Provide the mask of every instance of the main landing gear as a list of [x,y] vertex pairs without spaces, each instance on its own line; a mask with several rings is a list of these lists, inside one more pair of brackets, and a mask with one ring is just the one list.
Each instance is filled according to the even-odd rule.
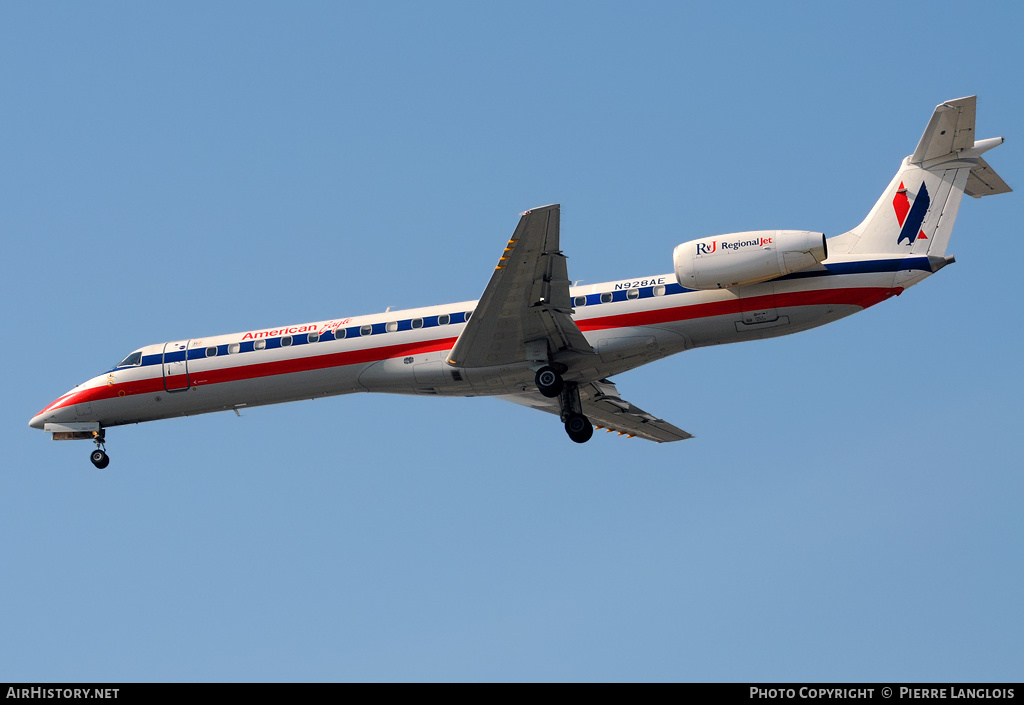
[[592,436],[594,431],[594,427],[587,417],[581,414],[574,413],[569,415],[565,421],[565,429],[571,440],[577,443],[586,443]]
[[579,391],[577,383],[573,382],[566,383],[559,372],[550,366],[546,366],[537,371],[536,378],[536,384],[541,394],[549,398],[559,397],[560,407],[560,417],[564,424],[567,435],[576,443],[585,443],[592,437],[594,429],[589,419],[583,414]]
[[94,440],[97,447],[90,455],[90,459],[96,468],[103,469],[109,465],[109,458],[105,451],[105,446],[104,442],[105,438],[104,430],[102,429],[95,435]]
[[535,382],[538,389],[542,395],[548,398],[558,397],[564,387],[564,382],[560,373],[552,367],[548,366],[543,366],[537,372],[535,378]]

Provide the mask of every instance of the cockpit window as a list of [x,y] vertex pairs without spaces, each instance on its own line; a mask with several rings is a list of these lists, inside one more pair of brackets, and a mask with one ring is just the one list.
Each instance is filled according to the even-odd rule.
[[137,366],[141,365],[142,357],[142,352],[140,350],[132,353],[117,365],[117,367],[122,367]]

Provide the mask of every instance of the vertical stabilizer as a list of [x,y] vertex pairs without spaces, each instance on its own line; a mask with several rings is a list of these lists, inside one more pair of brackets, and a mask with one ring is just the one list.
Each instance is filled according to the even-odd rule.
[[836,240],[848,246],[849,253],[943,257],[946,252],[963,193],[976,197],[1008,192],[1010,188],[981,157],[982,153],[1002,143],[1002,138],[975,141],[976,96],[946,102],[937,106],[913,154],[905,159],[895,177],[862,223]]

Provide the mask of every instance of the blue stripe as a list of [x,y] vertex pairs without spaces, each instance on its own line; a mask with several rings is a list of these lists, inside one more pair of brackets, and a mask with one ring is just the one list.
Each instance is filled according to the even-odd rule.
[[837,263],[825,265],[825,269],[821,270],[801,271],[779,277],[771,281],[790,280],[825,276],[893,272],[904,270],[912,270],[931,271],[931,266],[927,257],[915,257],[911,258],[896,258],[892,259]]
[[[932,271],[927,257],[915,257],[828,264],[823,270],[803,271],[776,278],[771,281],[777,281],[826,276],[915,270]],[[674,283],[663,284],[666,296],[697,291]],[[165,357],[158,353],[143,356],[141,366],[161,365]],[[584,295],[586,306],[602,305],[601,292]],[[441,326],[438,315],[422,317],[423,329]],[[187,350],[189,360],[206,359],[206,347]],[[166,353],[166,362],[177,362],[185,359],[186,351],[177,350]],[[466,323],[465,311],[449,313],[449,325]],[[351,326],[337,329],[344,331],[344,338],[359,338],[361,326]],[[282,347],[280,339],[284,336],[259,338],[266,342],[266,349],[277,349]],[[627,301],[627,289],[603,293],[612,295],[612,303]],[[255,340],[240,341],[239,353],[255,352]],[[309,344],[307,333],[291,335],[293,346]],[[653,298],[655,286],[639,287],[639,299]],[[414,318],[398,320],[398,332],[413,330],[412,323]],[[378,335],[386,332],[386,322],[372,323],[370,335]],[[320,335],[319,342],[344,339],[336,336],[334,331],[325,331]],[[227,355],[228,344],[217,345],[217,355]],[[115,367],[107,371],[113,372],[119,369],[132,369]]]

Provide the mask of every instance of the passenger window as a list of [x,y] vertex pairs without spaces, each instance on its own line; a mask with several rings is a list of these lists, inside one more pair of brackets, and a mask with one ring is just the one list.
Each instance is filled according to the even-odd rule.
[[411,320],[411,327],[414,329],[418,329],[423,327],[423,318],[416,318]]
[[211,346],[206,349],[206,357],[216,357],[218,350],[216,346]]
[[398,329],[398,322],[386,322],[386,332],[396,332]]
[[307,343],[314,343],[318,342],[319,338],[319,332],[310,332],[307,337]]
[[449,324],[450,320],[450,316],[447,314],[443,314],[438,317],[438,325],[445,325]]
[[237,354],[240,350],[240,343],[233,343],[228,346],[228,354]]
[[473,314],[475,312],[473,311],[469,311],[465,313],[465,321],[468,322]]
[[346,337],[346,328],[338,328],[334,330],[334,336],[336,340],[340,340]]
[[118,364],[117,367],[137,366],[141,365],[142,355],[141,350],[139,351],[135,351]]
[[372,325],[364,325],[360,327],[360,336],[367,336],[372,334]]
[[612,301],[613,295],[610,293],[602,293],[600,297],[601,303],[609,303]]
[[266,340],[260,339],[254,342],[254,350],[262,350],[266,348]]
[[653,296],[663,296],[666,290],[664,285],[658,285],[653,288]]
[[292,336],[288,335],[281,338],[281,346],[286,347],[291,346],[293,341]]
[[574,306],[579,307],[585,306],[587,302],[586,296],[578,296],[574,298]]
[[627,291],[627,299],[631,299],[630,300],[639,298],[640,293],[638,289],[632,288]]

